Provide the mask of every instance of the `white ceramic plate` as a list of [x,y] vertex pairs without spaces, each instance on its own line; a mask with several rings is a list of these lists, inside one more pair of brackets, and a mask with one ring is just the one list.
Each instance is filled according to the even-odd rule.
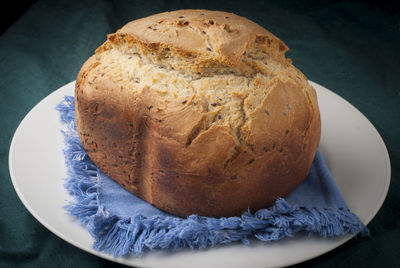
[[[91,248],[93,240],[87,231],[72,217],[64,214],[62,207],[70,197],[62,186],[66,176],[62,151],[63,146],[58,113],[54,108],[66,95],[74,95],[74,81],[52,93],[33,108],[25,117],[16,131],[11,144],[9,155],[9,166],[12,182],[19,197],[25,206],[35,218],[51,231],[68,242],[86,251],[109,260],[133,266],[145,267],[270,267],[291,265],[313,258],[329,251],[349,240],[353,236],[349,235],[333,239],[324,239],[302,235],[267,244],[255,241],[249,246],[238,244],[227,245],[205,250],[183,250],[176,253],[161,251],[147,254],[143,257],[116,258],[96,251]],[[317,89],[322,121],[322,134],[320,149],[349,207],[366,225],[376,215],[386,196],[390,181],[390,162],[386,147],[374,126],[355,108],[342,98],[320,85],[310,82]]]

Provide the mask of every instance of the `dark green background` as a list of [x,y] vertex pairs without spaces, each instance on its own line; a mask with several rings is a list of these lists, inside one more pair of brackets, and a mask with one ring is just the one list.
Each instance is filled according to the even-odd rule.
[[352,103],[373,123],[385,141],[390,155],[392,168],[391,184],[387,198],[380,211],[368,226],[372,235],[367,238],[356,238],[331,252],[297,266],[307,267],[400,267],[400,138],[400,26],[399,7],[390,2],[383,5],[374,2],[346,1],[309,1],[305,2],[275,1],[234,1],[230,2],[200,1],[83,1],[37,1],[0,38],[0,187],[0,267],[116,267],[120,265],[90,255],[67,243],[51,233],[32,217],[19,200],[11,184],[8,169],[8,152],[12,136],[19,123],[34,105],[53,91],[74,79],[81,65],[105,39],[106,34],[113,32],[131,20],[159,12],[183,8],[201,8],[230,11],[246,17],[260,24],[282,39],[292,50],[287,54],[308,78],[334,91]]

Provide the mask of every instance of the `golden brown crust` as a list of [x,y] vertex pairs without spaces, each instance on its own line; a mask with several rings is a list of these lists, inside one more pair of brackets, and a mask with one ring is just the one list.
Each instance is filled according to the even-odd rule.
[[[320,119],[315,90],[308,84],[306,78],[283,57],[287,47],[273,35],[253,22],[230,13],[200,10],[184,10],[159,14],[129,23],[115,34],[109,35],[108,39],[82,67],[76,82],[76,117],[78,133],[89,156],[100,169],[131,192],[163,210],[181,216],[196,214],[216,217],[238,215],[248,209],[255,210],[272,204],[275,199],[286,195],[299,185],[308,171],[320,139]],[[192,69],[194,65],[207,62],[201,69]],[[177,29],[179,34],[173,38],[168,36]],[[211,51],[206,49],[211,43],[213,47]],[[165,58],[165,47],[170,54]]]
[[279,48],[277,52],[282,54],[288,50],[287,46],[281,41],[265,29],[253,22],[247,19],[231,13],[217,11],[201,10],[177,10],[179,11],[161,13],[133,21],[127,24],[115,34],[128,35],[134,39],[143,43],[150,47],[154,47],[159,46],[171,48],[182,52],[196,55],[196,58],[213,58],[222,62],[228,62],[232,64],[238,64],[241,60],[247,48],[258,39],[258,41],[265,40],[275,41]]

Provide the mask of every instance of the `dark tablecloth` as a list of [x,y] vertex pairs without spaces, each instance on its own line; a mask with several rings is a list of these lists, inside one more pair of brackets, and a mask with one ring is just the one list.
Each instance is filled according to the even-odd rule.
[[298,265],[303,267],[400,267],[400,96],[400,24],[399,7],[392,3],[381,5],[374,2],[346,1],[260,1],[256,2],[246,1],[140,1],[38,1],[0,37],[0,43],[0,193],[0,267],[98,267],[119,265],[89,254],[67,243],[50,232],[31,216],[16,195],[11,182],[8,169],[8,153],[12,136],[18,125],[29,110],[42,99],[63,85],[75,79],[81,65],[105,39],[106,34],[113,32],[131,20],[159,12],[184,8],[200,8],[229,11],[246,17],[262,25],[283,40],[291,49],[288,55],[297,67],[305,73],[308,78],[330,89],[345,98],[361,111],[374,125],[384,139],[391,159],[392,171],[391,183],[388,195],[381,209],[369,225],[371,236],[367,238],[355,238],[336,249],[320,257]]

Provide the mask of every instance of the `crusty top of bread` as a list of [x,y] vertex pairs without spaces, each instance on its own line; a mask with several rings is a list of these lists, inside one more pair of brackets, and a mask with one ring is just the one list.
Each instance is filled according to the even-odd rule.
[[130,22],[117,32],[120,34],[127,34],[149,46],[156,46],[158,45],[186,53],[194,54],[198,58],[211,59],[232,64],[239,64],[246,49],[255,42],[264,42],[271,39],[278,47],[278,53],[283,53],[288,49],[286,45],[265,29],[253,22],[243,17],[230,13],[217,11],[201,10],[180,10],[173,12],[165,12]]
[[243,17],[230,13],[218,11],[200,10],[179,10],[177,11],[161,13],[144,18],[132,21],[113,34],[109,35],[108,40],[112,43],[119,43],[125,35],[130,36],[126,40],[130,43],[139,43],[154,51],[170,49],[174,55],[176,53],[188,56],[195,64],[206,65],[211,62],[215,62],[232,65],[239,65],[243,57],[246,50],[255,44],[263,51],[272,54],[277,58],[284,60],[284,53],[289,49],[283,42],[268,31],[257,24]]

